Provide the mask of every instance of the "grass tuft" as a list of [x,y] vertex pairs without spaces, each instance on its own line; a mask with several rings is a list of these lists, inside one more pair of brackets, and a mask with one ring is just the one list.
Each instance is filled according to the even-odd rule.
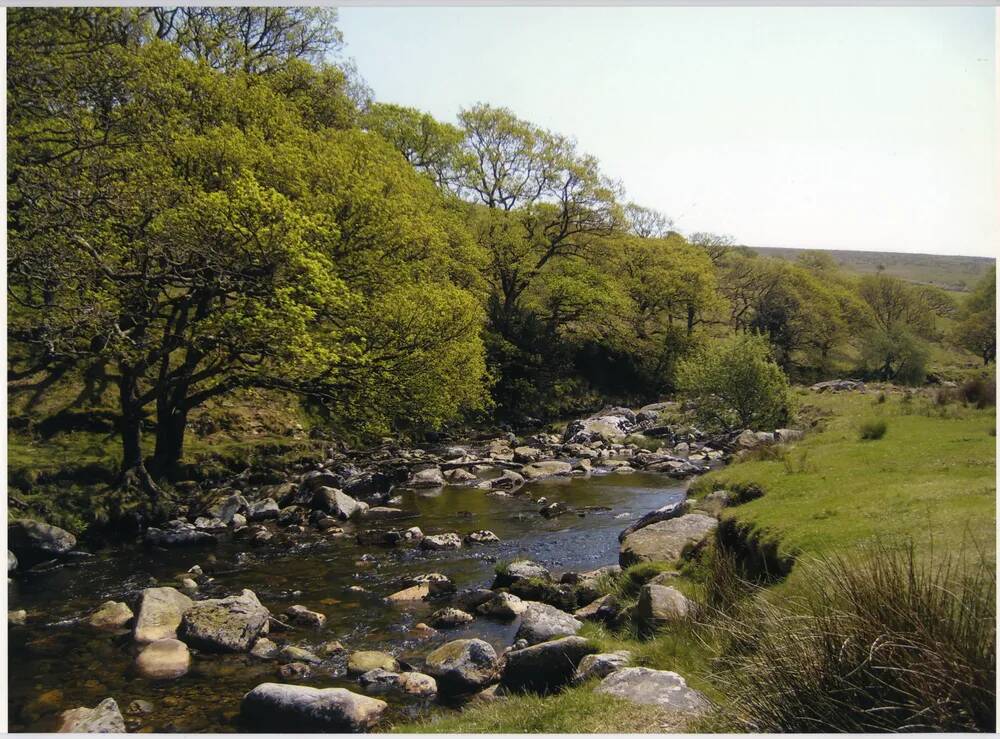
[[727,638],[715,679],[728,698],[726,711],[717,718],[729,731],[780,732],[988,731],[995,729],[996,672],[995,571],[984,558],[957,566],[951,559],[930,564],[917,560],[912,546],[901,551],[878,547],[858,558],[835,557],[818,561],[806,584],[792,599],[777,603],[763,597],[746,601],[720,625]]
[[873,419],[862,422],[860,427],[859,434],[861,440],[877,440],[884,437],[888,429],[888,422],[884,419]]

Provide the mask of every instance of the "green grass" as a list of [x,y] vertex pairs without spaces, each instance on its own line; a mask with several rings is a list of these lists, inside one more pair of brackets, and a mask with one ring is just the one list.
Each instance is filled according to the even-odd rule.
[[[870,542],[903,543],[911,540],[923,554],[951,554],[964,549],[991,551],[995,548],[995,437],[989,433],[995,427],[994,408],[980,410],[955,404],[936,406],[930,393],[919,394],[909,401],[899,395],[889,395],[885,403],[878,403],[876,394],[813,395],[800,390],[801,398],[817,416],[831,414],[821,421],[824,430],[812,433],[796,445],[796,453],[809,455],[806,471],[798,472],[779,460],[738,463],[708,475],[691,486],[696,496],[732,484],[758,483],[766,491],[764,497],[725,511],[723,516],[749,526],[767,539],[777,541],[779,550],[796,556],[841,553]],[[889,422],[889,432],[877,442],[859,440],[858,426],[873,417]]]
[[490,703],[472,704],[459,713],[440,709],[423,720],[397,725],[392,729],[397,733],[609,733],[659,733],[678,729],[676,717],[654,707],[637,705],[620,698],[593,692],[591,685],[581,685],[552,696],[522,695],[506,697]]

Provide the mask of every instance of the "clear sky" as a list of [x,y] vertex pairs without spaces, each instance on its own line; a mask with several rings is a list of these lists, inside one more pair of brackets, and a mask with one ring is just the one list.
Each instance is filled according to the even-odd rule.
[[581,148],[599,158],[606,173],[622,180],[631,199],[669,214],[683,233],[701,230],[732,234],[739,242],[754,245],[992,255],[997,251],[996,41],[994,8],[689,8],[347,7],[340,10],[347,56],[353,57],[378,100],[414,106],[451,122],[460,108],[481,101],[509,107],[521,117],[576,138]]

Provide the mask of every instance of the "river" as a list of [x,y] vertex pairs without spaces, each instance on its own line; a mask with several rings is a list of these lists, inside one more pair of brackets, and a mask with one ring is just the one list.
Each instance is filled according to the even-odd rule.
[[[472,636],[486,639],[499,651],[511,643],[518,622],[503,623],[481,617],[467,625],[421,640],[409,632],[440,605],[418,603],[408,607],[389,606],[382,599],[405,586],[405,577],[435,571],[449,576],[460,589],[490,585],[495,563],[530,557],[557,573],[588,570],[617,562],[619,532],[642,514],[684,496],[684,485],[657,473],[595,474],[587,478],[558,478],[529,484],[530,495],[560,501],[577,510],[550,520],[538,515],[539,505],[526,496],[496,497],[474,488],[449,487],[433,492],[403,491],[401,506],[413,519],[364,526],[368,528],[419,526],[425,534],[491,529],[503,542],[442,552],[358,545],[352,536],[330,538],[313,531],[281,546],[253,549],[224,535],[217,547],[157,550],[136,546],[97,552],[92,558],[48,572],[20,574],[9,587],[9,610],[26,609],[28,625],[9,628],[9,719],[11,731],[43,731],[57,729],[61,711],[114,697],[135,731],[233,732],[241,729],[238,717],[241,696],[260,682],[279,682],[275,663],[243,655],[194,655],[191,670],[181,679],[154,683],[134,674],[135,646],[129,634],[108,635],[78,622],[108,599],[132,604],[138,591],[153,584],[177,586],[178,576],[197,564],[213,579],[201,587],[198,597],[223,597],[249,587],[276,616],[295,603],[323,613],[329,618],[321,631],[303,629],[276,635],[275,640],[310,648],[339,639],[349,650],[380,649],[418,664],[422,656],[445,641]],[[360,690],[354,680],[345,677],[343,657],[327,658],[302,684]],[[150,701],[154,710],[142,716],[128,716],[128,707],[135,700]],[[393,704],[389,718],[411,716],[422,707]],[[360,561],[364,554],[375,556],[375,563]]]

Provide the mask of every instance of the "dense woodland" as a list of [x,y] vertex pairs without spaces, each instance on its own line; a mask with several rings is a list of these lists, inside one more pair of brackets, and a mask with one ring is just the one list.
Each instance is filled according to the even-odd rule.
[[[11,9],[8,14],[8,327],[11,379],[76,370],[110,379],[117,391],[123,480],[146,490],[182,458],[190,411],[246,387],[292,391],[322,408],[331,427],[355,441],[388,433],[418,433],[457,421],[523,424],[560,418],[610,402],[648,402],[679,390],[678,366],[728,336],[756,333],[766,338],[775,361],[793,381],[841,375],[923,384],[933,348],[972,352],[986,366],[995,360],[995,275],[991,273],[967,295],[878,275],[850,276],[822,252],[805,252],[796,263],[762,257],[721,235],[678,233],[667,215],[635,203],[570,136],[546,130],[501,107],[470,102],[450,124],[413,109],[373,100],[355,68],[343,60],[335,11],[317,8]],[[153,454],[145,455],[143,433],[156,434]]]

